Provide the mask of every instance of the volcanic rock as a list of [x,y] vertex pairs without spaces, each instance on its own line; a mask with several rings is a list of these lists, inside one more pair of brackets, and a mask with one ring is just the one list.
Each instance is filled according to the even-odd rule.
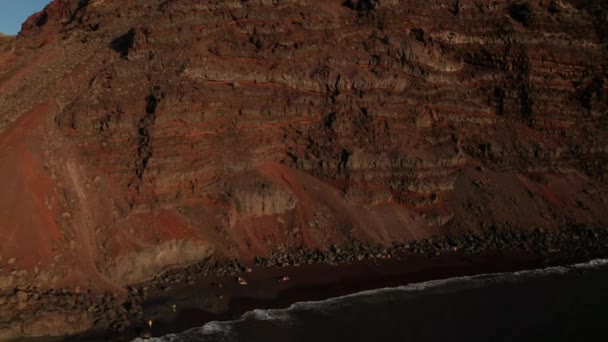
[[[0,270],[0,291],[9,291],[22,284],[44,289],[65,288],[125,294],[124,286],[151,279],[167,268],[195,263],[206,258],[247,262],[282,253],[276,264],[296,263],[299,249],[324,251],[335,245],[349,251],[340,260],[363,259],[378,253],[354,249],[357,243],[389,246],[431,237],[485,232],[493,226],[524,232],[539,227],[552,232],[566,225],[605,227],[608,223],[608,61],[607,2],[570,0],[511,2],[382,0],[374,1],[310,0],[254,1],[136,0],[56,0],[27,20],[17,37],[0,37],[0,219],[0,255],[14,262]],[[48,324],[37,324],[31,334],[69,321],[54,315]],[[334,263],[321,252],[309,255],[310,259]]]

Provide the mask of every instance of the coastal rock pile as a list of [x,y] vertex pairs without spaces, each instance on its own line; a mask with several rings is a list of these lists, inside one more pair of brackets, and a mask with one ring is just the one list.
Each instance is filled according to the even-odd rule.
[[581,226],[570,226],[556,232],[539,229],[529,232],[520,232],[509,229],[493,227],[482,235],[466,233],[456,235],[448,235],[405,243],[395,243],[391,246],[374,245],[355,243],[345,249],[333,246],[326,250],[313,250],[301,249],[296,253],[275,252],[268,258],[255,257],[254,262],[256,266],[270,267],[293,266],[305,264],[330,264],[337,265],[351,263],[364,260],[402,259],[414,255],[425,255],[430,257],[450,253],[463,253],[473,255],[477,255],[485,253],[524,253],[544,258],[549,262],[557,262],[561,260],[578,261],[608,256],[608,230]]

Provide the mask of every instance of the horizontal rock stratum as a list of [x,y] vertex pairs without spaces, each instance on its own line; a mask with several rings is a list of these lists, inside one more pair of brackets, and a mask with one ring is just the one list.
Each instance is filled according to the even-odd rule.
[[358,242],[384,245],[461,232],[482,232],[493,227],[526,231],[540,228],[552,231],[571,224],[605,227],[608,222],[608,12],[603,1],[358,0],[233,0],[217,1],[173,0],[56,0],[28,20],[18,36],[0,38],[0,291],[30,284],[39,288],[84,288],[94,291],[117,291],[123,286],[148,279],[171,265],[184,265],[206,258],[248,260],[274,252],[343,246]]

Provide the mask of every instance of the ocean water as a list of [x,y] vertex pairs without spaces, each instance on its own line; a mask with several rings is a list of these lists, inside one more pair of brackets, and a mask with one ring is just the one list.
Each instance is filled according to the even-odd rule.
[[511,273],[499,273],[432,281],[404,286],[367,291],[322,301],[297,303],[285,309],[254,310],[245,314],[237,321],[211,322],[199,328],[150,340],[157,342],[206,341],[246,342],[293,341],[314,342],[333,341],[527,341],[608,341],[608,261],[603,259],[575,265]]

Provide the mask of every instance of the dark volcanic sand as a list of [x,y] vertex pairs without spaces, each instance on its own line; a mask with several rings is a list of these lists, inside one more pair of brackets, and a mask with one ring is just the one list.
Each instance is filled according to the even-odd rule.
[[[513,271],[543,267],[543,260],[517,253],[505,254],[488,254],[476,256],[471,256],[456,253],[431,258],[420,256],[410,256],[403,260],[385,260],[377,262],[364,261],[346,265],[334,266],[321,264],[270,268],[254,268],[252,272],[244,276],[249,285],[239,286],[235,277],[209,277],[198,279],[195,284],[175,286],[167,291],[151,292],[148,298],[143,304],[144,316],[140,323],[132,326],[123,334],[107,333],[83,335],[70,338],[71,341],[112,340],[130,340],[143,331],[150,331],[153,336],[161,336],[201,326],[210,321],[236,319],[245,312],[255,309],[282,308],[299,301],[321,300],[366,290],[403,285],[430,280],[477,274]],[[147,329],[146,322],[153,321],[152,329]],[[289,281],[278,281],[285,276],[291,277]],[[219,281],[221,288],[216,285]]]

